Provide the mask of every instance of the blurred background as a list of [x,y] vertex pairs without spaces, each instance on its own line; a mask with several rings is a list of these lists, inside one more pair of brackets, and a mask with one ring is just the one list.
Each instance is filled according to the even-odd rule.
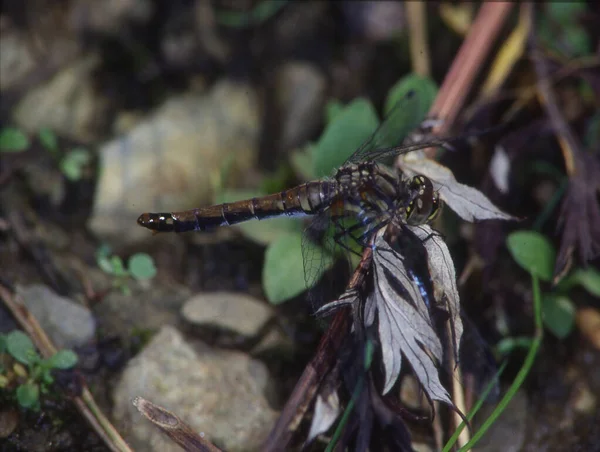
[[[14,303],[24,303],[57,348],[73,350],[79,356],[76,369],[55,369],[40,396],[24,400],[14,391],[33,376],[31,366],[19,373],[3,349],[0,450],[47,451],[110,449],[69,401],[85,384],[115,427],[136,450],[178,450],[130,404],[137,394],[169,409],[225,450],[259,450],[321,337],[324,323],[315,321],[305,295],[301,249],[284,244],[298,243],[303,224],[286,218],[203,233],[153,235],[135,223],[141,213],[177,211],[276,192],[313,178],[313,161],[326,131],[338,126],[339,144],[375,129],[394,90],[415,83],[426,113],[482,8],[473,2],[144,0],[0,1],[0,278],[0,334],[25,327],[14,315]],[[467,224],[447,210],[438,223],[455,259],[464,308],[499,362],[507,361],[500,388],[514,381],[534,336],[534,290],[526,266],[505,243],[509,233],[524,230],[535,238],[544,314],[544,340],[528,377],[485,439],[480,450],[593,450],[600,442],[600,278],[597,267],[600,248],[600,70],[600,10],[595,2],[549,2],[529,10],[516,4],[508,8],[473,80],[464,88],[466,98],[446,134],[465,136],[465,144],[441,157],[460,181],[478,188],[520,222]],[[436,450],[436,425],[413,430],[413,445],[420,450]],[[506,130],[467,144],[468,134],[505,123]],[[403,397],[418,408],[423,402],[408,380]]]

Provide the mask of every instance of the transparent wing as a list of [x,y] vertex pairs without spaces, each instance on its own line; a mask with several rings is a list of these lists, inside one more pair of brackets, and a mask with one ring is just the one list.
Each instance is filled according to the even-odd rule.
[[414,149],[400,146],[405,138],[415,129],[419,126],[425,117],[427,112],[423,96],[418,96],[414,90],[410,90],[392,109],[378,128],[369,139],[362,144],[348,159],[345,163],[355,163],[370,160],[375,160],[396,154],[403,153],[422,148],[427,146],[422,146]]
[[[377,226],[375,222],[365,225],[359,224],[354,214],[332,217],[329,208],[314,217],[304,232],[302,239],[302,251],[306,286],[308,290],[308,298],[314,311],[318,311],[325,304],[338,299],[345,290],[351,274],[357,266],[364,245],[372,231]],[[318,315],[326,315],[331,312],[322,313]]]

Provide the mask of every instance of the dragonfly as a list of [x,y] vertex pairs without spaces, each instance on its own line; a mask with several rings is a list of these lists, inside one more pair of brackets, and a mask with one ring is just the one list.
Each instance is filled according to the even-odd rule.
[[[418,175],[408,179],[382,162],[393,157],[422,149],[442,146],[447,148],[452,139],[436,139],[408,144],[401,144],[407,129],[412,129],[421,122],[421,118],[410,118],[410,113],[420,101],[412,89],[399,102],[369,139],[365,142],[337,168],[333,176],[307,182],[281,192],[239,201],[175,212],[141,214],[137,221],[139,225],[156,233],[165,232],[209,231],[219,227],[234,225],[251,220],[262,220],[280,216],[295,217],[314,216],[319,218],[308,228],[314,230],[322,229],[331,220],[337,229],[332,239],[340,246],[349,249],[343,238],[350,237],[364,247],[374,233],[389,224],[404,224],[415,225],[428,223],[437,217],[442,205],[440,199],[428,177]],[[356,221],[348,229],[342,220],[350,217]],[[305,262],[310,259],[303,243],[303,251],[306,255]]]
[[[167,232],[207,231],[252,220],[262,220],[277,217],[314,217],[303,236],[302,249],[307,289],[312,287],[323,274],[325,254],[314,241],[328,242],[328,247],[342,250],[345,255],[358,254],[367,247],[373,248],[373,265],[362,265],[362,280],[376,280],[372,295],[356,297],[356,290],[344,294],[322,307],[335,308],[348,304],[358,305],[359,317],[364,316],[364,321],[355,321],[355,325],[375,325],[374,314],[379,303],[379,323],[381,324],[383,304],[390,302],[389,295],[396,291],[399,300],[412,298],[421,306],[412,320],[423,329],[431,327],[444,317],[460,327],[450,341],[457,351],[462,329],[460,314],[445,306],[442,300],[436,301],[428,280],[416,267],[424,267],[410,254],[427,253],[426,246],[441,246],[438,239],[430,240],[434,234],[429,225],[439,214],[443,201],[431,180],[423,175],[406,176],[399,170],[388,165],[391,159],[408,153],[430,148],[449,147],[460,138],[442,138],[424,139],[412,134],[406,142],[407,132],[422,124],[422,117],[412,117],[413,112],[422,110],[421,100],[415,91],[408,91],[392,110],[373,134],[334,171],[332,176],[310,181],[280,192],[260,197],[175,212],[141,214],[137,221],[139,225],[156,233]],[[385,392],[389,391],[399,373],[399,357],[393,355],[386,368]],[[450,401],[446,391],[435,387],[432,399]],[[419,376],[422,382],[433,380],[428,376],[432,367],[423,367]],[[414,369],[423,358],[412,351],[409,359]],[[436,351],[441,341],[432,334],[428,342]],[[327,314],[332,310],[326,309],[319,312]],[[404,285],[409,285],[412,291],[407,291]],[[387,334],[387,340],[397,340]],[[398,278],[390,273],[399,273]]]

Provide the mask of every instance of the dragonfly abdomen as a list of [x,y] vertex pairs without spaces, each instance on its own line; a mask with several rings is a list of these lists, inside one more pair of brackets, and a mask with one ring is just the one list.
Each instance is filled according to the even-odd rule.
[[254,219],[260,220],[284,215],[289,216],[302,216],[316,213],[326,207],[336,192],[336,183],[331,181],[312,181],[287,190],[262,197],[221,204],[179,212],[165,213],[144,213],[137,219],[140,225],[157,232],[172,232],[203,231],[222,226],[228,226]]

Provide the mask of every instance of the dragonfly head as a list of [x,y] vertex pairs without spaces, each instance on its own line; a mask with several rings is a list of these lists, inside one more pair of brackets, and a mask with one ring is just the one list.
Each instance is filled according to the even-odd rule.
[[442,203],[437,192],[435,192],[431,181],[427,177],[420,175],[413,177],[409,184],[409,201],[406,210],[406,223],[413,226],[432,222],[438,216],[441,211]]

